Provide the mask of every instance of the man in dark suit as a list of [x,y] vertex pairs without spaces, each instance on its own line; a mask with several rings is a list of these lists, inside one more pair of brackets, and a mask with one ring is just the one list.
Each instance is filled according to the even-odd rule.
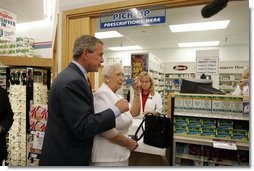
[[9,98],[6,90],[0,86],[0,165],[2,165],[3,160],[5,160],[7,156],[6,138],[6,135],[12,125],[13,121],[13,112],[11,108],[10,101],[9,103]]
[[73,51],[73,61],[57,76],[52,85],[49,96],[48,105],[48,120],[39,163],[40,166],[87,166],[90,162],[91,152],[93,144],[93,140],[95,135],[113,128],[115,127],[115,118],[119,116],[122,112],[128,111],[128,102],[124,99],[119,100],[115,105],[110,107],[106,110],[97,114],[94,113],[93,96],[87,78],[87,72],[97,72],[103,60],[103,42],[95,37],[87,35],[83,35],[75,41]]

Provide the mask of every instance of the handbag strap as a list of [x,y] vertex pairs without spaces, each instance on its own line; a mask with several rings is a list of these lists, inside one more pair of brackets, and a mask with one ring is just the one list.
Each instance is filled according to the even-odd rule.
[[[144,135],[144,131],[143,124],[145,121],[145,116],[144,116],[142,121],[138,127],[135,133],[134,138],[135,141],[139,141]],[[141,128],[142,128],[142,135],[141,133],[140,137],[138,137],[138,133]]]
[[[142,121],[138,127],[135,133],[134,138],[135,141],[139,141],[144,135],[145,129],[144,131],[143,123],[145,122],[146,118],[146,116],[150,115],[154,115],[149,113],[144,116]],[[140,130],[141,128],[142,129],[142,133],[138,138],[138,133]],[[166,115],[162,114],[156,116],[162,117],[162,116],[166,118]],[[157,122],[158,117],[157,119],[156,117],[156,120],[153,124],[155,125]]]

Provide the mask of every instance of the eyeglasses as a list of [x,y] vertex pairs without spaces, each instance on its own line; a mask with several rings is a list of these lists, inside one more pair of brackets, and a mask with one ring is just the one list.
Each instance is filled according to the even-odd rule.
[[116,73],[115,75],[118,77],[124,77],[124,74],[122,73]]
[[141,81],[141,84],[146,84],[152,82],[150,81]]

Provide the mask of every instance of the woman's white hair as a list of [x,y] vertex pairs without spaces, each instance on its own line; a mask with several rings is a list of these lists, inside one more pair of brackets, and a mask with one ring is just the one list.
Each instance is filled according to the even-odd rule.
[[105,82],[105,79],[111,76],[114,70],[118,67],[122,68],[121,64],[119,63],[117,63],[113,62],[115,63],[110,63],[105,65],[102,71],[102,75]]

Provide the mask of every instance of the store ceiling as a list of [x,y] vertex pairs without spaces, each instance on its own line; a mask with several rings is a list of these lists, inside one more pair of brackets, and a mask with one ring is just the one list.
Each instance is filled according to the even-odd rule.
[[[225,8],[217,14],[209,18],[202,18],[200,11],[204,5],[179,8],[167,9],[167,22],[166,24],[143,27],[131,27],[115,29],[125,36],[124,38],[104,39],[103,40],[106,47],[115,46],[140,45],[144,49],[175,48],[177,47],[177,43],[184,42],[209,41],[220,40],[220,46],[227,45],[244,45],[249,44],[249,9],[248,0],[244,1],[229,1],[227,7]],[[18,15],[17,23],[20,23],[43,19],[43,0],[0,0],[0,8],[6,9]],[[230,22],[228,28],[224,30],[191,32],[187,33],[172,33],[167,25],[171,24],[181,24],[193,22],[202,22],[218,20],[228,20],[229,18]],[[62,7],[80,5],[81,1],[79,0],[73,1],[60,0],[60,8]],[[100,30],[98,26],[96,31],[109,31],[107,29]],[[98,0],[88,0],[88,2],[96,1],[98,4]],[[115,0],[111,0],[112,3]]]
[[39,20],[43,20],[44,19],[44,15],[43,0],[0,0],[0,8],[7,10],[17,15],[17,23],[31,22],[32,21]]

